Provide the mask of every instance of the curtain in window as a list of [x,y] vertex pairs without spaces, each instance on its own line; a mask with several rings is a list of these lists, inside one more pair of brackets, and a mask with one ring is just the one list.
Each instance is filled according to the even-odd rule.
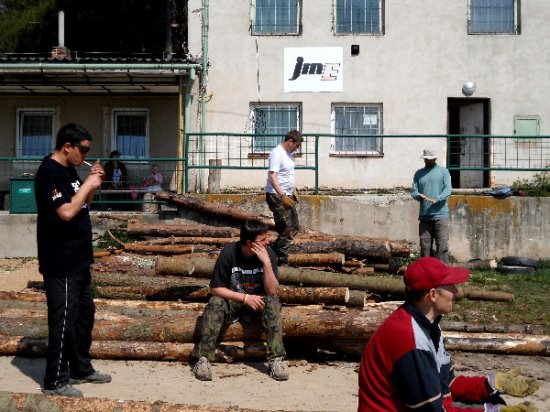
[[256,0],[255,33],[298,33],[298,0]]
[[336,33],[348,34],[355,33],[380,33],[380,4],[381,0],[336,0]]
[[[380,115],[378,107],[334,107],[335,121],[335,135],[355,135],[359,136],[380,134]],[[341,137],[335,136],[335,152],[380,152],[380,137],[370,137]]]
[[120,152],[123,157],[146,157],[146,144],[147,116],[143,114],[117,114],[116,121],[116,149]]
[[471,31],[475,33],[515,33],[514,4],[515,0],[471,0]]
[[53,118],[53,114],[49,113],[21,113],[21,139],[20,156],[45,156],[51,153],[52,149],[53,133],[52,126]]
[[280,136],[255,136],[253,146],[253,152],[269,152],[281,142],[284,135],[290,130],[298,130],[298,108],[295,106],[266,106],[254,108],[254,134],[277,134]]

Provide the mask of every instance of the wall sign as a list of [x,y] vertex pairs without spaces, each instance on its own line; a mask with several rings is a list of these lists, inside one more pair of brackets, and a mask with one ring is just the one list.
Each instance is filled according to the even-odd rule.
[[311,47],[307,48],[284,48],[284,92],[343,92],[343,48],[339,47]]

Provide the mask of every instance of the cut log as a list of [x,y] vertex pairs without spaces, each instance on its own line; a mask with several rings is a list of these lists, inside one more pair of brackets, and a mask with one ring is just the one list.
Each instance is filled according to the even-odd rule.
[[486,269],[488,270],[497,268],[497,263],[495,259],[481,259],[477,260],[473,260],[468,262],[458,263],[452,263],[448,266],[465,268],[470,270],[479,269]]
[[[178,404],[174,404],[158,401],[151,402],[141,401],[99,398],[85,397],[47,396],[41,394],[15,393],[0,391],[0,404],[4,410],[13,412],[22,411],[38,410],[62,412],[137,412],[210,412],[263,412],[260,410],[236,407],[222,407]],[[39,409],[35,409],[31,406],[36,404]]]
[[498,291],[489,291],[470,286],[465,286],[459,289],[459,293],[457,296],[458,299],[465,297],[472,300],[499,301],[504,301],[510,302],[514,300],[514,294],[506,292]]
[[337,252],[345,254],[346,256],[361,259],[372,257],[387,259],[391,257],[390,247],[388,241],[384,241],[368,239],[336,239],[332,240],[298,243],[293,243],[288,251],[291,253],[326,253]]
[[457,350],[471,352],[477,352],[530,355],[550,356],[550,335],[544,335],[506,334],[482,333],[449,332],[443,332],[446,350]]
[[322,287],[312,287],[308,288],[298,287],[280,286],[278,292],[279,299],[282,303],[306,305],[313,304],[338,305],[346,305],[349,299],[349,289],[345,287],[334,287],[330,288]]
[[164,245],[155,245],[139,243],[125,243],[123,246],[125,251],[140,254],[154,254],[171,255],[188,254],[200,252],[211,252],[218,249],[212,245],[198,245],[186,244]]
[[364,267],[359,267],[354,269],[351,273],[355,275],[365,276],[369,276],[374,274],[375,272],[374,267],[366,266],[362,266]]
[[332,252],[334,253],[293,253],[289,254],[288,259],[290,266],[320,266],[339,265],[343,265],[345,259],[345,255],[341,253]]
[[156,260],[156,273],[166,275],[193,276],[199,278],[211,278],[215,263],[215,259],[199,258],[193,256],[187,257],[169,257],[159,256]]
[[170,236],[172,237],[165,238],[153,239],[145,241],[137,241],[133,243],[138,244],[161,245],[191,244],[213,245],[217,247],[222,247],[229,243],[235,242],[239,240],[238,238],[227,238],[205,237],[185,237],[177,236],[179,237]]
[[[373,238],[361,236],[337,235],[322,233],[315,233],[311,235],[303,234],[299,233],[293,241],[293,245],[302,245],[306,243],[325,242],[336,242],[336,243],[349,241],[364,242],[367,244],[382,244],[386,245],[392,257],[410,257],[412,250],[412,243],[404,240],[393,240],[385,238]],[[377,262],[389,263],[389,257],[383,256],[374,256]]]
[[235,208],[225,206],[211,202],[206,201],[189,195],[179,195],[167,192],[158,192],[154,194],[156,200],[160,200],[179,205],[187,209],[203,213],[212,216],[235,221],[238,222],[243,222],[251,219],[255,219],[261,221],[273,229],[275,226],[272,220],[260,215],[255,214]]
[[172,236],[189,237],[205,237],[228,238],[234,238],[239,236],[239,231],[240,230],[228,227],[219,227],[200,225],[187,225],[165,224],[144,224],[133,220],[129,221],[127,231],[129,235],[136,236],[145,236],[168,237]]
[[365,307],[366,303],[367,294],[363,291],[353,290],[349,290],[349,298],[347,304],[347,306],[352,307],[356,307],[361,308]]

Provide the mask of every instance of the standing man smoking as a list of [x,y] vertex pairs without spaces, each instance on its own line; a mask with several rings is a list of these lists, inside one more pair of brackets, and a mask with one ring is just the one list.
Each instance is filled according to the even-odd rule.
[[439,166],[436,162],[437,156],[434,150],[428,149],[424,149],[422,157],[424,159],[425,167],[416,171],[413,180],[411,196],[420,203],[419,216],[419,237],[421,257],[431,256],[432,249],[432,245],[435,241],[436,247],[435,256],[443,262],[449,263],[449,248],[448,248],[450,224],[448,201],[452,189],[450,173],[446,168]]
[[287,133],[282,143],[272,150],[269,157],[269,165],[266,189],[266,200],[269,207],[273,214],[275,223],[275,227],[279,235],[274,246],[278,265],[288,265],[288,253],[294,236],[298,233],[299,227],[299,223],[296,205],[298,201],[297,192],[295,188],[295,162],[293,152],[300,147],[303,140],[302,134],[296,130],[292,130]]
[[48,350],[43,392],[48,395],[73,396],[83,396],[82,392],[71,385],[81,383],[106,383],[111,381],[111,375],[97,373],[92,366],[90,351],[95,310],[92,294],[90,266],[93,262],[92,231],[89,210],[95,191],[100,187],[104,176],[104,171],[98,159],[91,167],[89,176],[83,182],[79,177],[75,168],[84,163],[92,140],[90,133],[80,125],[71,123],[62,127],[57,134],[55,150],[51,155],[44,158],[35,176],[35,192],[38,213],[37,232],[39,271],[43,275],[47,299],[48,321]]

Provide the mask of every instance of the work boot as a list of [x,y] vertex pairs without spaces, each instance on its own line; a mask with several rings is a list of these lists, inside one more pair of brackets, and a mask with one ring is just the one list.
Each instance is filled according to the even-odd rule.
[[203,381],[212,381],[212,374],[211,367],[210,363],[206,357],[200,357],[200,358],[193,368],[194,376],[195,374],[196,379]]
[[76,377],[72,377],[70,378],[70,382],[71,384],[94,383],[99,384],[108,383],[112,381],[111,375],[107,374],[103,374],[96,371],[91,374],[85,377],[78,378]]
[[66,384],[62,386],[55,389],[51,389],[49,390],[45,389],[43,390],[43,394],[49,396],[56,396],[79,397],[83,397],[83,393],[79,390],[73,387],[69,384]]
[[270,372],[270,376],[275,380],[281,381],[288,380],[289,376],[287,367],[286,362],[284,362],[282,357],[278,357],[268,361]]

